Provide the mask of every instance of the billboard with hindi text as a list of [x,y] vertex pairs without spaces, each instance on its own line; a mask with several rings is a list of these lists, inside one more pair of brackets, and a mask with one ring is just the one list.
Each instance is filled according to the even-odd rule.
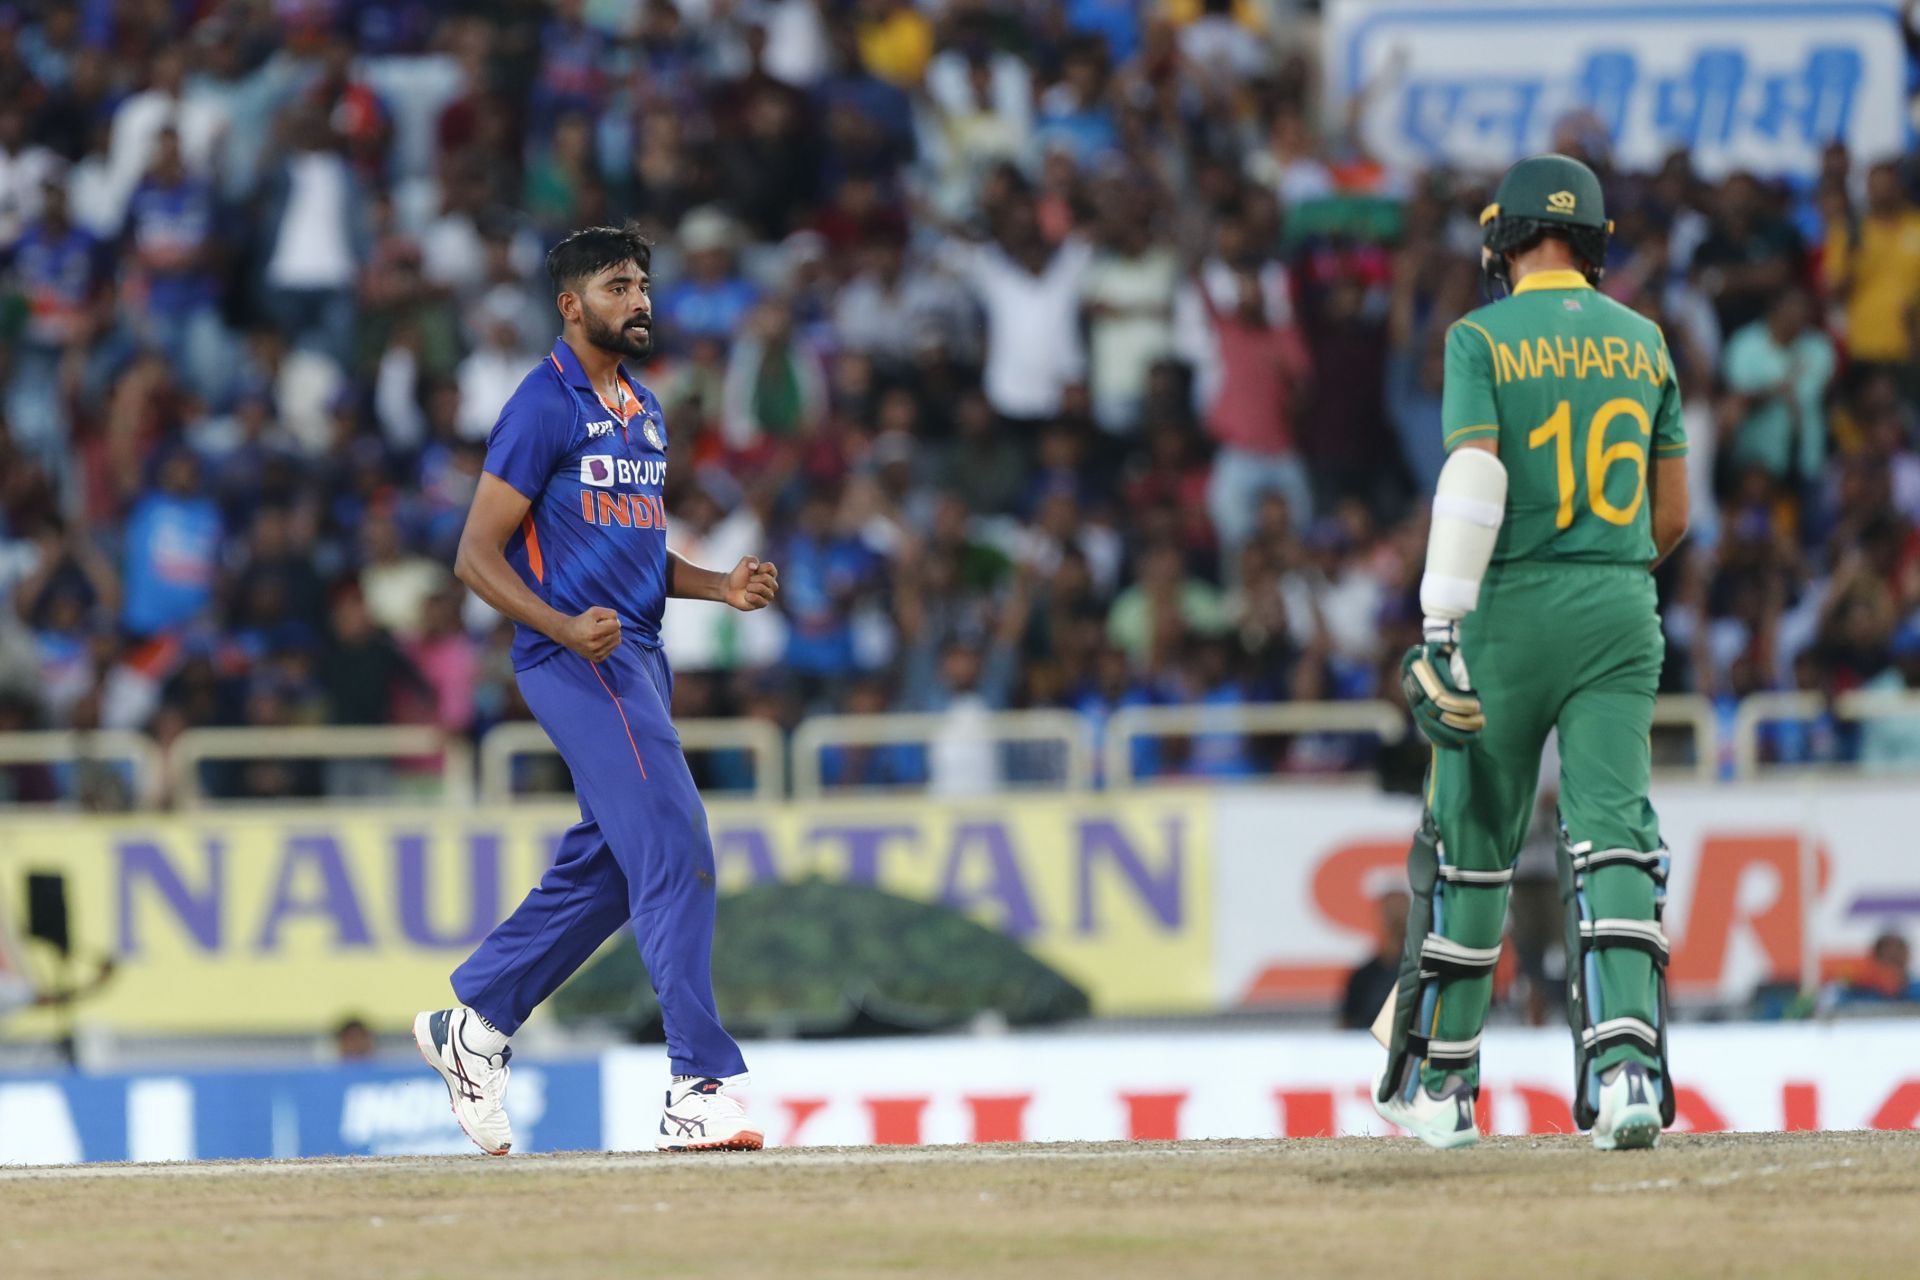
[[1669,3],[1546,4],[1524,0],[1332,0],[1324,27],[1325,79],[1334,121],[1360,100],[1359,134],[1371,153],[1396,166],[1413,169],[1442,166],[1492,172],[1550,147],[1557,124],[1578,113],[1606,135],[1620,167],[1650,171],[1675,149],[1689,149],[1698,170],[1713,178],[1732,171],[1811,177],[1826,142],[1844,140],[1857,159],[1876,160],[1902,152],[1907,142],[1907,61],[1902,33],[1902,5],[1892,0],[1673,0]]

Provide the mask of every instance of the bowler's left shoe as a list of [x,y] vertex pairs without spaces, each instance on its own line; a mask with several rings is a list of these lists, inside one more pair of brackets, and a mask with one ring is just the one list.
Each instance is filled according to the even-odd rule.
[[725,1081],[717,1078],[676,1076],[669,1086],[656,1146],[659,1151],[759,1151],[764,1145],[764,1133],[750,1122],[740,1101],[728,1091],[733,1084],[744,1081],[744,1076]]

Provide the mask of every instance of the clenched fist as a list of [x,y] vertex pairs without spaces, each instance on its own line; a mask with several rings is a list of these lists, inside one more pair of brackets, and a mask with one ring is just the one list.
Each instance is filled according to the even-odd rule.
[[764,562],[754,557],[743,557],[725,577],[723,600],[737,610],[750,611],[761,609],[772,602],[778,592],[777,567],[770,562]]
[[621,625],[618,615],[610,608],[596,606],[566,620],[556,638],[564,646],[597,664],[607,658],[621,641]]

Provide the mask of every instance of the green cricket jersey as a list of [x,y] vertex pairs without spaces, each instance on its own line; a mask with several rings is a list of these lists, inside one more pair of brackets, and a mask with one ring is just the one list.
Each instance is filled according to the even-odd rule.
[[1448,450],[1475,438],[1495,437],[1509,480],[1507,510],[1492,561],[1538,560],[1645,564],[1655,556],[1647,498],[1648,456],[1680,457],[1686,450],[1679,393],[1660,327],[1592,289],[1579,272],[1560,270],[1530,273],[1510,297],[1473,311],[1450,327],[1446,338],[1442,420]]

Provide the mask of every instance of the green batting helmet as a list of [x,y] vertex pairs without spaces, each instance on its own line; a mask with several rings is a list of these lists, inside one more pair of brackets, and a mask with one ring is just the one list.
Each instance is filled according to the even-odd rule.
[[1481,214],[1486,273],[1501,285],[1509,285],[1505,255],[1526,251],[1548,234],[1566,238],[1590,280],[1597,282],[1603,269],[1611,221],[1607,219],[1599,179],[1585,163],[1562,154],[1544,154],[1521,160],[1501,180],[1492,203]]

